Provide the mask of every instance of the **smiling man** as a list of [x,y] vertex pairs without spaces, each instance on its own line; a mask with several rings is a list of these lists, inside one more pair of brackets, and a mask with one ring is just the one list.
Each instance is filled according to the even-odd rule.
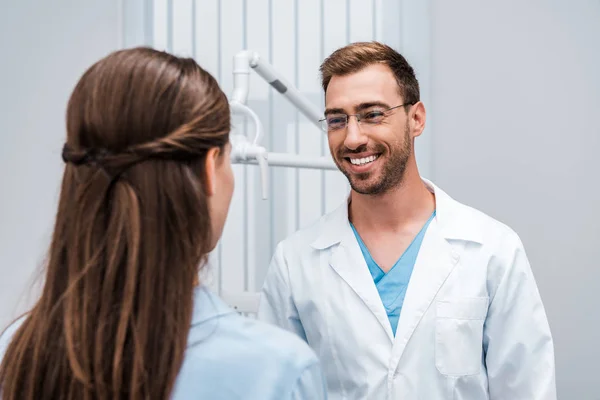
[[334,161],[348,179],[352,188],[348,201],[310,227],[300,231],[279,244],[267,274],[258,317],[298,334],[318,353],[325,373],[330,399],[371,399],[556,400],[553,342],[546,314],[526,255],[518,235],[508,227],[486,215],[456,201],[432,183],[420,177],[414,153],[414,140],[424,131],[426,115],[413,69],[399,53],[381,43],[355,43],[335,51],[321,66],[326,108],[323,124]]

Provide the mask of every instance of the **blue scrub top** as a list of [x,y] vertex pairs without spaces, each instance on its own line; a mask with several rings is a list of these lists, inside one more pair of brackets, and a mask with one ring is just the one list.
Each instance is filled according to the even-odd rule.
[[[216,296],[203,287],[199,287],[195,293],[194,311],[185,359],[181,368],[171,397],[173,400],[194,399],[229,400],[297,400],[326,399],[326,386],[317,358],[305,342],[291,333],[253,319],[243,317],[226,305]],[[0,361],[3,356],[10,339],[20,324],[15,322],[0,338]]]
[[356,237],[385,309],[394,335],[395,336],[400,315],[406,292],[419,251],[426,231],[431,221],[437,213],[434,211],[428,220],[399,259],[386,274],[373,259],[369,251],[352,223],[350,224]]

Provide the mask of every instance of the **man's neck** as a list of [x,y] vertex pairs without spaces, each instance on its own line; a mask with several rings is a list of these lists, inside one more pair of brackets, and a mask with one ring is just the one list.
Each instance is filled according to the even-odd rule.
[[411,171],[407,170],[400,186],[381,195],[364,195],[351,191],[351,202],[349,206],[349,215],[352,222],[359,229],[395,232],[401,231],[405,227],[417,221],[426,220],[435,209],[435,197],[428,189],[416,170]]

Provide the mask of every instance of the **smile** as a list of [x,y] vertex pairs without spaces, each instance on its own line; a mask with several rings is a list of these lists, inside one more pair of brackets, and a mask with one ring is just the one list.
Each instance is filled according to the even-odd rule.
[[380,155],[372,155],[372,156],[361,158],[349,158],[349,161],[354,165],[363,165],[368,164],[376,160],[379,156]]

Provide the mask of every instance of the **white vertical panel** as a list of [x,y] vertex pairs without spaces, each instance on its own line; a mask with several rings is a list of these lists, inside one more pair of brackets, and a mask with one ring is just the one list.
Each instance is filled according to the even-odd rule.
[[147,1],[141,0],[122,1],[122,26],[123,36],[122,47],[127,48],[144,45],[150,45],[151,43],[146,35],[147,30],[151,25],[151,21],[147,21],[147,12],[146,7],[150,6]]
[[[297,51],[298,57],[297,63],[298,73],[298,89],[306,95],[311,97],[320,94],[321,90],[318,74],[318,70],[321,60],[320,50],[322,41],[321,12],[321,4],[320,0],[303,0],[298,4],[297,25],[297,41],[298,47]],[[304,136],[309,138],[309,135]]]
[[160,50],[167,50],[168,36],[168,23],[169,25],[168,17],[168,0],[154,0],[153,7],[153,48]]
[[[272,66],[291,83],[295,83],[296,64],[295,51],[295,1],[271,0],[271,51]],[[274,168],[272,177],[273,198],[273,241],[278,242],[297,229],[296,212],[298,206],[299,196],[297,192],[297,171],[290,168]],[[271,110],[273,117],[273,123],[271,132],[272,142],[271,150],[279,152],[296,152],[295,143],[295,124],[296,110],[279,92],[273,91]]]
[[[191,24],[190,39],[191,49],[195,57],[196,62],[218,80],[221,75],[219,58],[220,58],[219,44],[220,40],[219,36],[219,14],[217,1],[210,1],[192,0],[192,9],[190,10]],[[218,246],[209,256],[208,265],[202,275],[202,281],[216,291],[220,291],[220,276],[222,272],[220,262],[220,256],[222,252],[222,245],[220,242]],[[174,10],[174,18],[173,25],[176,26],[182,22],[185,24],[188,17]],[[179,34],[175,34],[175,46],[179,46]]]
[[[246,8],[247,30],[247,39],[246,48],[258,52],[264,60],[268,61],[270,57],[269,33],[270,29],[269,12],[270,0],[246,0],[248,3]],[[250,86],[249,99],[259,101],[268,101],[270,87],[267,82],[255,73],[250,74]]]
[[218,8],[218,0],[195,0],[195,18],[194,22],[195,30],[195,53],[197,62],[217,79],[220,79],[221,72],[220,67],[220,47]]
[[347,35],[347,20],[346,16],[347,10],[347,0],[324,0],[324,30],[323,34],[324,44],[324,57],[328,56],[335,50],[347,44],[348,40]]
[[[347,10],[347,0],[324,0],[324,30],[323,34],[324,48],[324,57],[328,57],[332,52],[348,43],[348,36],[349,31],[347,25],[348,19],[346,18]],[[349,191],[349,186],[346,178],[338,171],[325,171],[325,211],[330,212],[339,206],[344,200]],[[327,149],[329,149],[326,135],[325,133],[323,138]]]
[[[431,104],[430,88],[431,74],[431,53],[430,46],[431,40],[430,17],[430,0],[402,0],[402,16],[401,25],[402,53],[413,67],[420,84],[421,98],[426,108]],[[431,151],[432,145],[432,129],[431,118],[428,118],[424,132],[415,142],[416,157],[421,175],[428,178],[433,179],[431,175],[432,167]]]
[[[300,172],[292,168],[285,169],[281,171],[286,173],[287,179],[283,201],[287,203],[286,213],[285,215],[287,224],[285,226],[286,230],[275,239],[278,241],[282,241],[287,236],[291,235],[299,229],[298,222],[298,215],[301,199],[301,195],[298,190],[298,173]],[[297,124],[288,124],[285,137],[287,141],[286,145],[288,149],[295,149],[296,143]]]
[[382,26],[382,42],[383,42],[396,50],[402,53],[402,8],[404,1],[402,0],[380,0],[382,5],[382,11],[379,18]]
[[[320,47],[319,68],[325,57],[325,0],[320,0],[320,31],[321,35],[320,42]],[[327,179],[326,172],[324,169],[321,173],[321,213],[326,214]],[[318,77],[319,89],[318,104],[323,113],[318,116],[322,119],[324,117],[325,101],[324,94],[322,90],[322,85],[321,76],[319,72]],[[321,156],[325,157],[329,155],[329,150],[326,132],[321,128],[319,128],[321,132]]]
[[[244,40],[244,27],[245,19],[243,14],[244,6],[244,0],[229,0],[224,2],[220,1],[220,29],[219,33],[220,43],[220,48],[221,72],[220,81],[222,90],[229,96],[232,92],[233,88],[233,56],[243,48]],[[205,38],[205,40],[214,40],[214,38]]]
[[[245,237],[247,233],[244,214],[246,206],[244,188],[245,182],[243,165],[233,165],[236,186],[231,204],[227,221],[221,242],[222,249],[221,256],[221,288],[230,292],[239,292],[244,290],[245,283],[244,272],[246,260],[245,255]],[[231,0],[221,3],[220,16],[220,58],[221,62],[220,79],[221,88],[229,96],[233,89],[233,56],[243,47],[244,35],[244,29],[243,0]],[[232,118],[233,127],[232,134],[243,133],[244,120],[240,118]]]
[[[298,184],[299,196],[299,229],[313,223],[322,215],[323,193],[323,188],[322,181],[323,175],[322,171],[311,169],[301,169],[299,172],[299,180]],[[299,143],[299,153],[304,155],[321,156],[321,133],[311,122],[300,122],[297,133],[301,136]]]
[[172,52],[178,56],[187,57],[191,57],[193,54],[193,50],[192,21],[194,17],[193,12],[193,0],[177,0],[172,2],[173,11],[173,15],[171,24],[173,45]]
[[384,41],[384,26],[382,17],[386,10],[383,7],[383,0],[373,0],[373,27],[374,37],[373,39],[380,42]]
[[[271,247],[271,209],[273,200],[271,196],[265,201],[261,196],[261,189],[260,170],[255,166],[247,166],[246,185],[247,211],[246,219],[248,228],[247,247],[248,269],[246,277],[246,282],[248,289],[253,291],[260,288],[273,251]],[[269,14],[269,0],[247,0],[246,11],[246,48],[258,52],[263,60],[269,60],[270,55],[269,36],[270,27]],[[271,147],[269,131],[271,127],[269,98],[270,86],[257,74],[252,72],[250,76],[250,88],[248,104],[257,114],[261,120],[264,130],[261,144],[267,148]],[[252,134],[254,126],[250,124],[248,134]],[[261,282],[258,286],[255,282]]]
[[[320,0],[303,0],[298,4],[296,32],[297,36],[297,88],[310,99],[318,99],[321,93],[321,89],[319,84],[318,71],[321,60],[320,54],[321,42],[321,5]],[[298,172],[299,179],[298,186],[300,196],[299,211],[298,215],[300,227],[313,223],[321,216],[322,192],[322,172],[317,170],[305,169]],[[320,156],[323,132],[304,116],[300,114],[297,132],[298,153],[312,156]]]
[[349,4],[350,6],[349,10],[350,32],[350,42],[367,41],[373,40],[373,0],[350,0]]

